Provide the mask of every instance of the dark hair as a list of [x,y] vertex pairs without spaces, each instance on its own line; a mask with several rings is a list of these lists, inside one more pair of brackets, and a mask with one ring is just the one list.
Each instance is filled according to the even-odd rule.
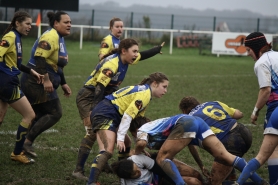
[[24,21],[25,21],[26,18],[31,18],[31,17],[27,12],[23,11],[19,11],[15,12],[14,16],[10,24],[6,30],[4,31],[3,35],[7,34],[8,32],[12,30],[12,28],[16,28],[16,21],[18,21],[20,23]]
[[127,38],[122,40],[121,40],[118,48],[114,49],[108,53],[104,55],[101,59],[101,60],[113,54],[118,53],[120,54],[122,50],[122,49],[126,49],[127,50],[133,46],[136,45],[138,46],[138,42],[135,40],[131,38]]
[[166,75],[162,73],[158,72],[157,72],[150,74],[148,78],[144,78],[139,84],[140,85],[148,84],[149,85],[154,82],[160,83],[164,81],[165,80],[169,81],[168,80],[168,79]]
[[137,132],[137,128],[138,129],[143,125],[146,123],[151,121],[149,118],[141,116],[137,117],[131,121],[131,123],[129,129],[130,132]]
[[111,30],[111,29],[114,25],[114,23],[118,21],[123,21],[119,18],[115,17],[111,19],[109,23],[109,27],[110,25],[109,29]]
[[49,22],[49,26],[53,28],[54,24],[55,21],[60,22],[61,18],[61,15],[68,15],[67,13],[62,11],[59,11],[55,13],[53,12],[48,12],[47,15]]
[[198,100],[191,96],[186,97],[182,98],[181,102],[180,100],[179,108],[182,112],[187,114],[194,108],[198,105],[200,104]]
[[122,160],[115,162],[111,164],[111,167],[113,171],[119,178],[130,179],[132,175],[133,171],[133,161],[131,160],[126,159],[122,159]]

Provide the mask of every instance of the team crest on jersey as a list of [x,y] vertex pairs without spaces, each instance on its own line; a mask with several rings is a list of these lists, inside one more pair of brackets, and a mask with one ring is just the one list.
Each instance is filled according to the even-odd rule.
[[119,44],[114,44],[114,47],[117,48],[119,47]]
[[9,42],[6,40],[2,40],[0,44],[0,46],[5,47],[6,47],[6,48],[10,46]]
[[112,71],[109,69],[103,69],[102,72],[104,75],[110,78],[112,78],[114,75],[113,71]]
[[65,53],[65,49],[64,48],[63,43],[60,43],[60,52]]
[[18,53],[22,53],[21,47],[21,43],[17,43]]
[[143,102],[140,100],[136,100],[135,103],[135,105],[138,109],[139,111],[143,106]]
[[109,45],[107,43],[103,42],[101,44],[101,48],[109,48]]
[[50,50],[51,49],[51,45],[46,41],[41,41],[38,43],[38,47],[43,49],[46,50]]

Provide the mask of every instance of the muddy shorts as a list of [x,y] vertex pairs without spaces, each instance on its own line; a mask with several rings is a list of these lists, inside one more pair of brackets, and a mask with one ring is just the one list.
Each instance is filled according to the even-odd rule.
[[82,120],[85,118],[90,116],[89,114],[91,110],[91,106],[92,108],[95,93],[96,92],[92,89],[84,87],[82,87],[79,91],[76,97],[76,104],[79,111],[79,114]]
[[248,151],[252,144],[252,134],[250,130],[242,124],[241,123],[237,123],[238,125],[233,129],[229,131],[229,132],[221,141],[225,147],[228,152],[234,155],[241,157]]

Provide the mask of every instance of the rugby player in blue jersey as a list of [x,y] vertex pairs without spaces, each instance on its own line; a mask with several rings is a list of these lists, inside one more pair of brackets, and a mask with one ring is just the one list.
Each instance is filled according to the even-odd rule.
[[[145,147],[152,149],[159,150],[157,156],[156,161],[164,171],[177,185],[182,185],[186,184],[179,173],[177,168],[174,164],[172,160],[175,156],[178,153],[187,146],[194,145],[198,146],[205,149],[207,151],[215,158],[223,164],[236,167],[237,169],[242,170],[246,164],[245,160],[237,156],[231,154],[227,151],[222,143],[217,138],[213,132],[204,120],[198,117],[184,114],[179,114],[173,116],[159,119],[143,124],[142,125],[142,121],[137,121],[136,119],[143,119],[139,117],[132,121],[131,127],[139,128],[137,132],[132,132],[133,136],[137,137],[137,140],[135,148],[135,154],[140,154],[144,151]],[[259,176],[256,182],[260,182],[262,180]]]
[[[240,110],[230,107],[224,103],[219,101],[206,102],[201,104],[197,99],[191,96],[183,97],[180,102],[179,107],[182,112],[193,116],[197,116],[203,119],[209,126],[216,136],[223,144],[228,152],[234,155],[241,157],[248,151],[251,146],[252,142],[252,134],[250,130],[242,124],[237,121],[239,119],[243,117],[243,113]],[[227,180],[234,181],[236,180],[236,176],[235,171],[232,166],[228,166],[223,164],[215,158],[211,170],[211,184],[221,184],[225,179],[228,176]],[[203,168],[202,162],[195,147],[189,147],[190,151],[201,169]],[[258,184],[262,184],[266,183],[264,180],[262,181],[256,176],[250,178]]]

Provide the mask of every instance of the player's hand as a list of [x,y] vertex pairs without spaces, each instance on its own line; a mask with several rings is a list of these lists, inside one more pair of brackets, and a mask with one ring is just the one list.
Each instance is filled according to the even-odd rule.
[[117,140],[117,147],[120,152],[124,152],[126,150],[124,142],[122,141]]
[[44,86],[44,90],[47,92],[53,92],[54,90],[52,83],[50,80],[46,80],[48,81],[44,81],[43,86]]
[[256,115],[252,114],[251,117],[251,123],[255,125],[258,125],[256,123],[258,116],[259,115]]
[[38,84],[43,84],[44,82],[44,75],[42,75],[36,72],[35,70],[31,69],[31,73],[36,79]]
[[[160,45],[162,49],[163,45],[164,47],[165,42],[164,42]],[[162,54],[161,50],[160,53],[161,54]]]
[[62,90],[64,91],[64,95],[67,97],[69,97],[72,93],[70,88],[67,84],[63,84],[65,85],[62,85]]

